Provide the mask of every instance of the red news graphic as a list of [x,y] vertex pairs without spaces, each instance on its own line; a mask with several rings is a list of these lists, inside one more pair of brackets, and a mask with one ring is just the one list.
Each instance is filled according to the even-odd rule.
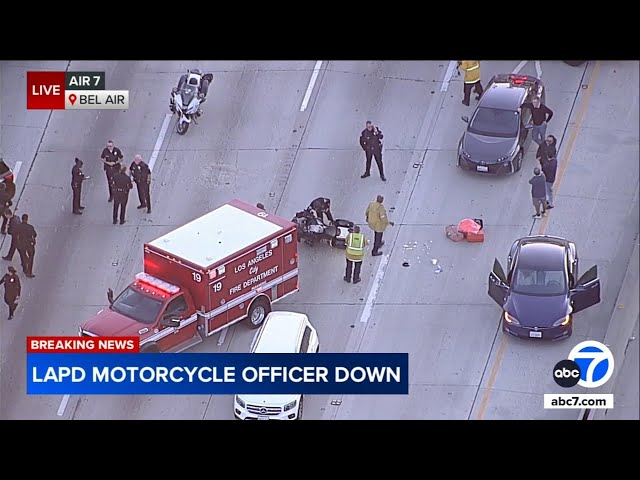
[[27,73],[27,109],[39,109],[50,110],[65,109],[65,72],[31,71]]
[[54,337],[49,336],[45,337],[27,337],[27,353],[138,353],[140,349],[139,341],[139,337],[82,337],[74,336],[68,337],[56,336]]

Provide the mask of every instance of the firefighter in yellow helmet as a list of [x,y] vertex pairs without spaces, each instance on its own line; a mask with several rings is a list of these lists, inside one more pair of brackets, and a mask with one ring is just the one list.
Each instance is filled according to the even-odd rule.
[[462,69],[464,72],[464,98],[462,102],[465,106],[469,106],[471,91],[475,89],[477,95],[475,100],[479,100],[483,92],[483,88],[481,84],[480,62],[476,60],[466,60],[464,61],[458,61],[458,69]]

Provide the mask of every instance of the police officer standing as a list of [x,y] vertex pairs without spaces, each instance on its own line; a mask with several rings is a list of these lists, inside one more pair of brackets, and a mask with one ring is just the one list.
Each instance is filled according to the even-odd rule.
[[142,161],[142,157],[140,155],[136,155],[130,167],[130,171],[132,175],[133,179],[136,184],[140,205],[136,208],[140,209],[147,208],[147,213],[151,213],[150,187],[151,177],[151,171],[148,165]]
[[8,219],[4,214],[4,213],[12,204],[10,195],[4,182],[0,184],[0,213],[3,217],[2,224],[0,231],[1,234],[6,234],[6,230]]
[[120,168],[123,155],[120,149],[114,146],[114,142],[110,139],[107,143],[107,147],[103,149],[101,156],[102,161],[104,165],[104,168],[107,179],[109,191],[109,197],[108,201],[112,202],[114,197],[112,188],[113,184],[112,179],[114,175],[120,172]]
[[11,261],[14,255],[17,248],[18,239],[19,225],[21,223],[20,218],[11,211],[11,209],[5,209],[4,217],[8,219],[8,223],[7,232],[11,237],[11,242],[9,251],[7,255],[2,257],[5,261]]
[[20,255],[23,271],[28,278],[33,278],[36,276],[32,274],[33,267],[33,261],[35,253],[36,238],[37,234],[33,226],[28,223],[29,218],[27,214],[23,214],[21,218],[22,222],[16,226],[17,234],[17,249]]
[[365,152],[366,160],[365,172],[360,178],[366,178],[370,176],[371,164],[372,158],[375,158],[381,180],[386,181],[382,158],[382,146],[383,134],[381,130],[370,121],[366,121],[366,128],[362,131],[359,142],[362,148]]
[[4,298],[5,303],[9,306],[9,312],[8,321],[13,318],[21,292],[21,285],[20,280],[13,266],[8,266],[8,273],[4,275],[0,281],[0,285],[4,284],[5,289]]
[[83,181],[91,177],[89,177],[84,175],[82,171],[83,162],[76,157],[75,160],[75,164],[72,170],[72,180],[71,184],[73,195],[72,207],[73,209],[73,214],[83,214],[82,210],[86,207],[80,205],[81,203],[81,197],[82,185]]
[[114,202],[113,209],[113,224],[117,224],[118,214],[119,209],[120,221],[121,225],[125,223],[125,214],[130,190],[133,188],[131,179],[126,173],[126,166],[122,165],[120,172],[113,174],[113,187]]
[[347,283],[351,282],[353,272],[353,283],[356,284],[361,281],[360,275],[364,252],[367,241],[362,233],[360,233],[360,226],[354,226],[353,231],[348,234],[346,238],[346,269],[344,279]]
[[319,197],[312,201],[310,205],[315,212],[318,218],[324,223],[324,215],[326,215],[328,221],[332,224],[334,221],[330,208],[330,199],[322,197]]

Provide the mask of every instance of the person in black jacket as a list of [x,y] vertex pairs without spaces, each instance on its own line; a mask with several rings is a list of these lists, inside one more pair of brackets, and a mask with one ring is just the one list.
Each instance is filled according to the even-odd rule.
[[2,224],[0,231],[3,235],[7,233],[6,230],[8,219],[4,214],[4,213],[12,204],[10,193],[7,191],[7,187],[4,182],[0,184],[0,213],[3,217]]
[[360,178],[365,178],[370,176],[371,164],[372,158],[375,158],[379,173],[382,180],[386,182],[382,158],[382,146],[383,134],[381,130],[370,121],[366,121],[366,127],[362,132],[360,138],[360,144],[365,153],[366,161],[365,173]]
[[123,154],[119,148],[114,146],[114,141],[108,140],[106,149],[105,147],[101,154],[101,158],[104,165],[104,168],[107,179],[109,192],[109,202],[113,202],[113,192],[112,188],[113,184],[113,176],[120,172],[121,162],[123,158]]
[[550,134],[545,140],[546,148],[540,158],[541,165],[546,181],[546,208],[550,209],[554,208],[554,198],[553,185],[555,181],[558,166],[556,146],[556,138]]
[[120,213],[120,223],[121,225],[125,223],[125,215],[130,191],[133,187],[131,179],[126,173],[126,166],[123,165],[120,171],[112,176],[113,186],[114,201],[113,210],[113,224],[117,224],[118,214],[118,210]]
[[28,223],[29,219],[28,214],[23,214],[21,218],[22,222],[16,226],[17,234],[17,249],[20,255],[23,271],[28,278],[33,278],[36,276],[32,273],[33,267],[33,261],[35,253],[36,240],[37,234],[33,226]]
[[13,266],[8,266],[8,273],[3,276],[0,280],[0,285],[4,285],[5,288],[4,299],[9,308],[9,312],[8,321],[13,318],[21,292],[21,285],[20,280]]
[[322,197],[319,197],[312,201],[310,205],[311,207],[316,213],[319,219],[324,223],[324,215],[326,215],[328,221],[332,224],[334,221],[330,208],[330,199]]
[[11,211],[11,209],[7,209],[4,214],[8,221],[7,233],[11,236],[11,242],[9,251],[6,256],[1,257],[7,261],[11,261],[14,255],[17,248],[17,244],[19,227],[18,226],[21,222],[20,218]]
[[540,98],[536,97],[530,102],[526,102],[520,106],[523,108],[527,108],[531,111],[533,127],[531,132],[533,141],[542,146],[544,142],[547,126],[547,124],[553,116],[553,111],[543,104],[541,102]]
[[73,195],[72,206],[73,214],[83,214],[82,210],[86,207],[80,205],[81,203],[81,197],[82,185],[83,181],[91,177],[89,177],[84,175],[82,171],[83,162],[76,157],[75,160],[75,164],[72,170],[72,179],[71,184]]
[[142,159],[141,155],[136,155],[130,167],[130,171],[134,182],[136,183],[138,195],[140,203],[137,209],[147,208],[147,213],[151,213],[150,185],[151,181],[151,171],[149,167]]

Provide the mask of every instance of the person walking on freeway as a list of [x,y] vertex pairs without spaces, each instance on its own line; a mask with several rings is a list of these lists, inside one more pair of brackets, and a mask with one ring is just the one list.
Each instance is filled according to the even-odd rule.
[[34,228],[29,222],[29,218],[28,214],[23,214],[21,218],[21,224],[16,225],[15,229],[18,230],[17,235],[17,249],[20,255],[23,271],[28,278],[33,278],[36,276],[32,273],[37,234]]
[[365,171],[361,178],[366,178],[370,176],[372,158],[375,158],[380,177],[383,181],[387,181],[384,174],[384,167],[382,158],[383,136],[384,138],[382,131],[370,121],[366,121],[366,128],[361,133],[359,141],[361,146],[365,153],[366,162]]
[[363,234],[359,232],[361,228],[357,225],[353,227],[353,231],[348,234],[346,238],[346,267],[344,280],[349,283],[353,280],[354,285],[361,281],[360,275],[362,263],[364,256],[367,241]]
[[8,220],[7,232],[11,237],[11,241],[10,248],[6,256],[2,256],[3,260],[10,261],[12,260],[14,255],[17,248],[18,241],[19,225],[21,222],[20,218],[11,211],[11,209],[5,209],[4,215]]
[[383,233],[389,225],[394,226],[394,222],[389,222],[387,215],[386,210],[383,204],[384,199],[382,195],[378,195],[376,201],[370,203],[366,210],[365,214],[368,225],[374,232],[374,242],[372,250],[372,256],[378,256],[383,254],[379,250],[384,244],[383,237]]
[[536,97],[530,102],[526,102],[521,105],[521,108],[526,108],[530,109],[532,116],[532,121],[533,125],[532,132],[532,140],[541,146],[544,142],[548,123],[553,116],[553,111],[543,104],[541,102],[540,98]]
[[539,220],[542,216],[546,216],[546,211],[545,207],[546,201],[546,181],[544,176],[542,173],[540,168],[536,167],[534,169],[534,176],[528,181],[531,185],[531,189],[532,201],[536,212],[532,217]]
[[478,101],[483,93],[483,88],[481,83],[480,62],[476,60],[465,60],[458,62],[458,69],[462,69],[464,72],[464,77],[463,98],[462,103],[466,106],[470,106],[470,99],[471,91],[475,89],[476,97]]
[[21,294],[21,285],[20,280],[14,267],[9,265],[8,269],[8,273],[3,276],[0,280],[0,285],[4,285],[5,290],[4,295],[4,300],[9,308],[9,313],[8,320],[12,320]]

